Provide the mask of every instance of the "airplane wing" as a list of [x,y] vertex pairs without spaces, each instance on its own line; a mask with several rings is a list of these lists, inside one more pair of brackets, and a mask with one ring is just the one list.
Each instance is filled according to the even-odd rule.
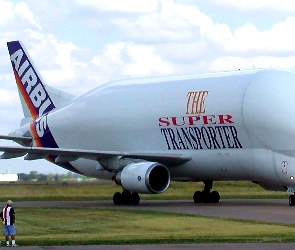
[[176,154],[142,153],[138,152],[134,153],[123,152],[117,151],[103,151],[91,150],[73,149],[57,148],[35,147],[9,146],[0,146],[0,151],[4,152],[0,158],[3,159],[8,159],[22,156],[26,155],[24,160],[32,160],[45,158],[46,156],[53,155],[58,156],[54,162],[59,163],[77,160],[79,158],[89,159],[93,160],[97,160],[106,159],[114,157],[119,156],[126,158],[140,159],[150,161],[155,161],[163,164],[167,166],[166,167],[179,165],[191,160],[191,157],[181,154]]

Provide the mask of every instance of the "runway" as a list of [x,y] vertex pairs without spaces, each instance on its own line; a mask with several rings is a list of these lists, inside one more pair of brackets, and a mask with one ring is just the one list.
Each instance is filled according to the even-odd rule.
[[[221,200],[219,204],[196,204],[192,201],[188,200],[177,200],[169,201],[165,200],[153,201],[142,200],[138,206],[117,206],[113,205],[112,201],[50,201],[14,202],[15,210],[18,207],[58,207],[93,208],[102,209],[107,208],[118,209],[141,210],[148,210],[170,212],[184,214],[189,214],[214,217],[249,220],[256,221],[271,222],[276,223],[291,224],[295,223],[295,207],[289,207],[287,199],[264,199],[260,200],[244,199],[239,200]],[[95,246],[54,246],[49,249],[56,250],[66,249],[83,250],[102,249],[107,250],[111,249],[122,250],[137,250],[158,249],[162,250],[167,249],[173,249],[177,250],[184,249],[208,249],[208,250],[237,248],[241,250],[264,249],[272,250],[277,249],[282,250],[295,248],[295,243],[250,243],[242,244],[236,243],[228,244],[169,244],[165,245],[161,244],[157,245],[139,245]],[[48,247],[19,247],[19,249],[30,249],[35,250],[48,249]]]
[[18,247],[19,250],[70,250],[128,250],[197,250],[217,250],[215,249],[222,250],[234,249],[245,250],[287,250],[294,249],[295,243],[259,243],[261,244],[251,243],[240,244],[236,243],[225,243],[223,244],[165,244],[133,245],[112,245],[90,246],[56,246],[44,247],[34,246],[22,247]]
[[188,200],[176,200],[170,201],[164,200],[152,201],[142,200],[138,206],[117,206],[113,205],[112,201],[44,201],[22,202],[15,202],[13,207],[83,207],[85,208],[90,207],[100,209],[105,208],[139,210],[148,210],[169,212],[185,214],[201,215],[204,216],[226,218],[249,220],[257,221],[270,222],[289,224],[295,224],[295,207],[289,207],[287,199],[242,199],[240,200],[221,200],[219,204],[196,204],[192,201]]

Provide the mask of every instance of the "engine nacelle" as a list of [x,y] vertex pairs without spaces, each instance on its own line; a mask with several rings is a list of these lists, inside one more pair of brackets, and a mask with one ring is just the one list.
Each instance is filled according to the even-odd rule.
[[159,163],[153,162],[142,162],[138,163],[132,163],[127,165],[122,171],[118,172],[114,179],[117,184],[122,185],[123,188],[131,192],[146,194],[150,194],[151,193],[156,194],[164,192],[169,186],[170,182],[170,173],[168,169],[163,165]]

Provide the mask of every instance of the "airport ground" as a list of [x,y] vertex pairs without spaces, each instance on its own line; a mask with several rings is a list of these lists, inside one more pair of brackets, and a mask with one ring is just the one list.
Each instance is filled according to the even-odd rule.
[[[103,200],[103,198],[112,193],[116,187],[106,185],[98,186],[80,187],[62,186],[58,187],[50,186],[36,186],[32,188],[30,185],[25,188],[17,187],[13,185],[1,186],[2,194],[12,194],[11,190],[17,190],[13,195],[14,205],[18,210],[22,208],[36,208],[41,209],[45,208],[76,209],[103,209],[135,211],[155,211],[168,213],[189,215],[215,219],[220,218],[241,221],[248,221],[263,225],[283,225],[287,226],[289,231],[294,232],[294,241],[295,243],[295,230],[293,226],[295,222],[294,208],[288,206],[287,195],[282,193],[274,193],[264,191],[256,185],[242,182],[240,183],[231,182],[218,184],[217,190],[221,190],[221,194],[225,194],[227,199],[221,199],[220,204],[194,204],[191,199],[187,199],[187,193],[191,192],[197,184],[191,183],[182,185],[176,184],[172,184],[171,193],[167,193],[163,200],[147,200],[145,195],[138,206],[114,206],[111,200]],[[262,238],[253,241],[258,243],[248,243],[236,244],[232,239],[230,245],[226,242],[219,244],[216,243],[212,244],[181,244],[133,245],[65,246],[39,246],[20,247],[20,249],[81,249],[85,250],[90,249],[184,249],[213,249],[227,249],[230,247],[237,247],[241,249],[286,249],[294,246],[292,233],[287,240],[284,236],[275,238]],[[97,191],[100,196],[98,200],[94,198]],[[245,197],[249,198],[249,193],[253,199],[242,199]],[[12,196],[7,196],[2,199],[3,201]],[[172,194],[177,195],[175,200]],[[240,199],[228,199],[232,197]],[[274,199],[264,199],[266,198],[276,198]],[[87,194],[90,190],[90,196]]]
[[[147,210],[168,212],[180,214],[187,214],[221,218],[225,218],[241,220],[258,221],[273,223],[280,223],[284,224],[295,225],[295,208],[288,205],[288,200],[284,199],[227,199],[219,201],[219,204],[196,204],[189,200],[158,200],[154,201],[148,200],[143,201],[137,206],[116,206],[110,201],[38,201],[18,202],[14,205],[20,208],[30,207],[28,208],[83,208],[110,209],[139,211],[143,211]],[[294,235],[294,241],[295,239],[295,233]]]
[[152,245],[154,244],[146,245],[111,245],[89,246],[61,246],[45,247],[33,246],[27,247],[18,247],[18,249],[23,250],[74,250],[135,250],[217,250],[215,249],[222,250],[236,249],[243,250],[287,250],[294,249],[295,243],[247,243],[243,244],[229,243],[225,243],[223,244],[162,244]]
[[[289,225],[294,231],[294,243],[295,241],[295,230],[293,226],[295,222],[294,214],[295,212],[294,208],[288,206],[287,200],[281,199],[265,199],[261,200],[257,199],[253,200],[245,199],[234,200],[221,200],[219,204],[201,204],[197,205],[188,200],[167,201],[142,201],[139,206],[124,206],[126,207],[115,206],[109,201],[57,201],[53,202],[49,201],[20,202],[16,203],[18,208],[32,207],[33,208],[52,208],[56,207],[61,208],[85,208],[108,209],[108,208],[120,210],[120,209],[136,211],[159,211],[180,214],[186,214],[202,216],[209,218],[224,218],[240,220],[246,220],[260,222],[265,225],[265,222],[276,225]],[[63,249],[91,250],[94,249],[131,249],[140,249],[144,250],[149,249],[217,249],[227,249],[236,247],[242,250],[245,249],[249,250],[254,249],[289,249],[295,246],[292,240],[288,239],[289,243],[284,243],[284,237],[273,239],[262,238],[256,243],[236,243],[192,244],[182,244],[132,245],[111,245],[83,246],[51,246],[50,249],[58,250]],[[32,247],[20,247],[20,249],[48,249],[48,247]],[[273,241],[276,243],[271,243]]]

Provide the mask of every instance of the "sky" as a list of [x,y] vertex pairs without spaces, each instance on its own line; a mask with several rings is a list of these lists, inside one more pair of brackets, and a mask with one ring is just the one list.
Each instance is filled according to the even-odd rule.
[[[23,115],[6,45],[8,41],[21,40],[47,84],[76,96],[84,93],[107,82],[123,79],[143,77],[205,73],[257,68],[279,68],[295,72],[295,1],[283,0],[155,0],[36,0],[16,1],[0,0],[0,134],[5,135],[18,128]],[[66,173],[67,171],[44,160],[28,161],[20,159],[0,160],[0,173],[28,173],[33,170],[42,173]],[[1,141],[0,145],[18,145],[12,142]]]

